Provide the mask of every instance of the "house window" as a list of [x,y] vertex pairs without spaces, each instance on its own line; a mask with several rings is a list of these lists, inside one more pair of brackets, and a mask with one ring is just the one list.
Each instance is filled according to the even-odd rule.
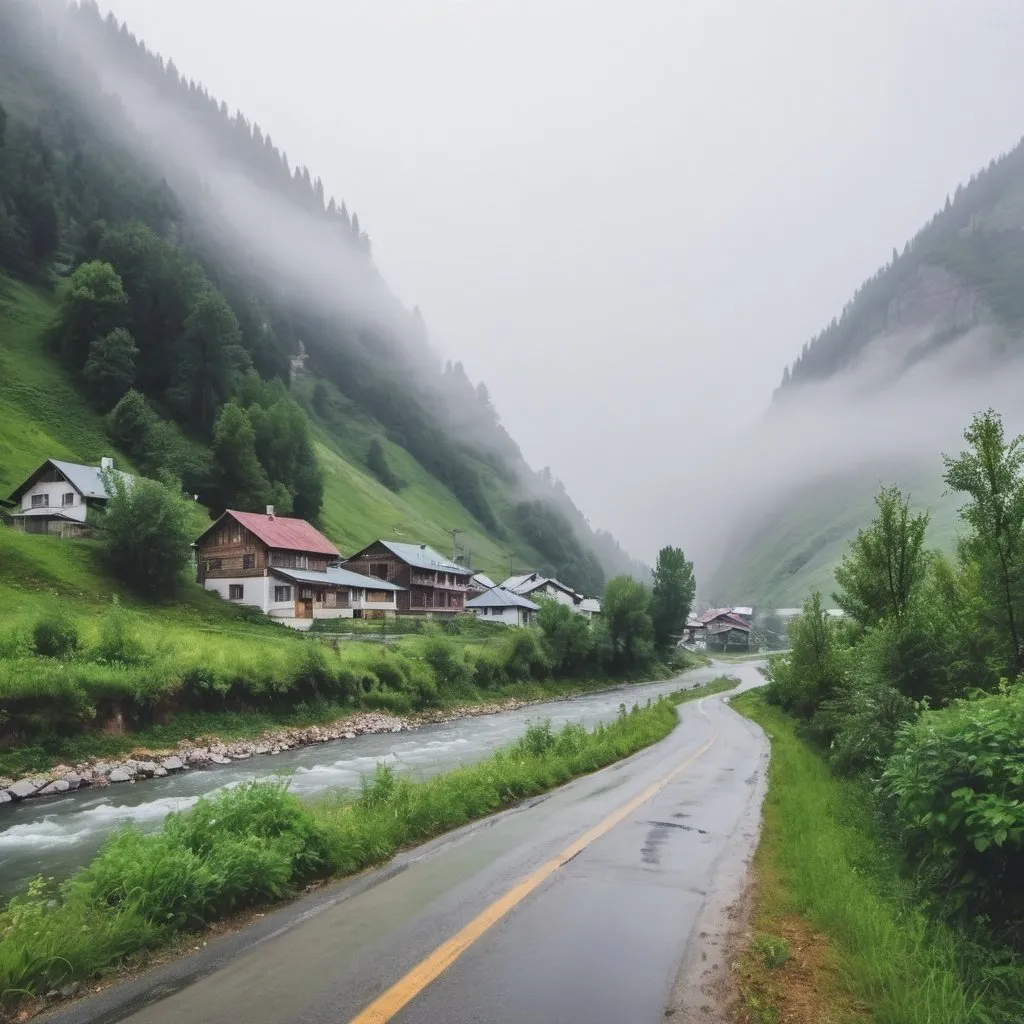
[[242,600],[244,591],[242,584],[231,584],[229,587],[229,600]]
[[324,603],[325,597],[325,593],[322,589],[315,592],[315,601],[320,604]]
[[308,559],[307,555],[284,551],[274,551],[270,553],[270,565],[285,568],[307,569]]
[[384,580],[388,580],[388,563],[370,563],[369,570],[369,575],[372,577]]
[[292,598],[292,590],[291,586],[275,586],[274,591],[274,598],[275,602],[289,602]]
[[214,571],[222,569],[222,560],[219,558],[212,558],[207,560],[207,571]]
[[243,570],[255,569],[255,554],[243,554]]
[[74,492],[65,492],[62,496],[62,506],[66,507],[74,505]]
[[49,494],[36,494],[31,496],[31,508],[49,507]]

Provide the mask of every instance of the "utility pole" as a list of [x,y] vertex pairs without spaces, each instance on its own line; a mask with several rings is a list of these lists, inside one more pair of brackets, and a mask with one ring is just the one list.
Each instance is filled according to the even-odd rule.
[[457,536],[465,531],[457,528],[454,528],[448,531],[452,537],[452,561],[454,562],[456,558],[457,546]]

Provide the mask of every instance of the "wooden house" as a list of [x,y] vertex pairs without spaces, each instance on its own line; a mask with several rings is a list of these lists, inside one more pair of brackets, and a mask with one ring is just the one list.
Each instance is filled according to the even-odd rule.
[[326,537],[303,519],[276,516],[271,505],[264,514],[228,510],[195,541],[198,579],[203,586],[227,600],[259,608],[264,613],[299,628],[307,628],[315,618],[377,618],[395,616],[399,585],[364,576],[338,564],[342,555]]
[[352,556],[345,563],[345,567],[367,576],[394,584],[401,588],[397,594],[397,610],[399,614],[442,616],[463,613],[472,571],[467,568],[450,561],[426,544],[401,543],[388,540],[377,540]]

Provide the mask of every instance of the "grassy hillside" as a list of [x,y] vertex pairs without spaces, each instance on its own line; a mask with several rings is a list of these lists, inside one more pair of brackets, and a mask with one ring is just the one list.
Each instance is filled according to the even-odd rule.
[[[53,315],[53,303],[50,295],[0,275],[0,492],[5,498],[46,456],[97,464],[101,456],[110,454],[113,448],[105,435],[102,418],[90,407],[68,374],[52,356],[45,343],[44,332]],[[119,465],[127,465],[123,457],[118,459]]]
[[[327,421],[306,407],[314,422],[318,456],[324,470],[326,486],[322,515],[322,528],[343,552],[352,552],[381,536],[428,543],[450,554],[452,529],[459,529],[458,544],[470,552],[473,565],[495,575],[508,569],[508,550],[514,550],[514,566],[533,564],[537,556],[517,537],[502,543],[490,537],[451,492],[425,470],[403,449],[387,439],[381,426],[334,391]],[[55,311],[51,295],[0,275],[0,492],[5,496],[48,456],[97,465],[101,456],[114,453],[119,466],[131,469],[130,462],[115,450],[105,435],[103,418],[95,412],[46,343],[45,330]],[[362,465],[373,438],[381,440],[390,466],[403,485],[397,493],[386,488]],[[481,463],[478,468],[499,509],[504,495],[491,470]],[[314,381],[307,379],[296,382],[296,394],[308,400]]]
[[739,535],[706,585],[706,594],[714,603],[755,604],[767,607],[797,607],[815,588],[828,598],[834,588],[834,570],[859,529],[866,525],[875,513],[874,500],[881,482],[894,482],[911,494],[913,504],[931,514],[927,544],[950,554],[956,547],[958,499],[944,492],[938,456],[933,474],[919,469],[818,481],[790,494],[776,508],[761,512],[759,521]]

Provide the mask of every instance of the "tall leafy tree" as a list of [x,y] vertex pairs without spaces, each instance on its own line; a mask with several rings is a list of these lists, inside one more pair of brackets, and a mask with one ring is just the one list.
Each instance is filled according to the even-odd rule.
[[655,644],[661,649],[667,648],[683,631],[695,596],[695,580],[692,561],[687,560],[681,548],[666,546],[660,550],[654,572],[651,607]]
[[619,667],[630,669],[640,666],[650,659],[653,649],[653,625],[650,611],[651,593],[645,586],[628,576],[617,576],[608,582],[602,602],[602,622],[606,625],[610,638],[613,655],[613,663]]
[[193,536],[191,526],[192,505],[183,497],[179,486],[171,480],[158,481],[141,477],[127,478],[114,471],[107,471],[105,482],[110,498],[99,521],[98,532],[105,558],[115,575],[130,587],[150,597],[164,598],[173,596],[180,586],[190,559]]
[[1007,441],[1001,417],[990,409],[984,413],[976,415],[964,432],[967,448],[957,456],[944,456],[946,482],[952,490],[967,496],[968,502],[959,513],[972,532],[961,541],[961,558],[977,564],[983,612],[980,626],[994,634],[1007,671],[1017,676],[1024,667],[1024,653],[1021,648],[1024,625],[1024,436]]
[[88,358],[82,372],[90,391],[98,406],[104,410],[110,409],[132,386],[135,376],[135,361],[138,350],[130,333],[125,328],[117,328],[91,343]]
[[88,357],[92,343],[119,325],[124,315],[127,299],[121,279],[109,263],[93,260],[81,264],[60,286],[58,292],[58,310],[54,330],[62,355],[77,369],[83,367]]
[[924,542],[929,518],[927,512],[911,513],[910,500],[896,486],[881,489],[875,500],[877,514],[867,528],[860,530],[834,573],[840,589],[833,596],[838,606],[863,627],[871,627],[889,618],[901,623],[905,618],[916,594],[926,578],[928,563]]

